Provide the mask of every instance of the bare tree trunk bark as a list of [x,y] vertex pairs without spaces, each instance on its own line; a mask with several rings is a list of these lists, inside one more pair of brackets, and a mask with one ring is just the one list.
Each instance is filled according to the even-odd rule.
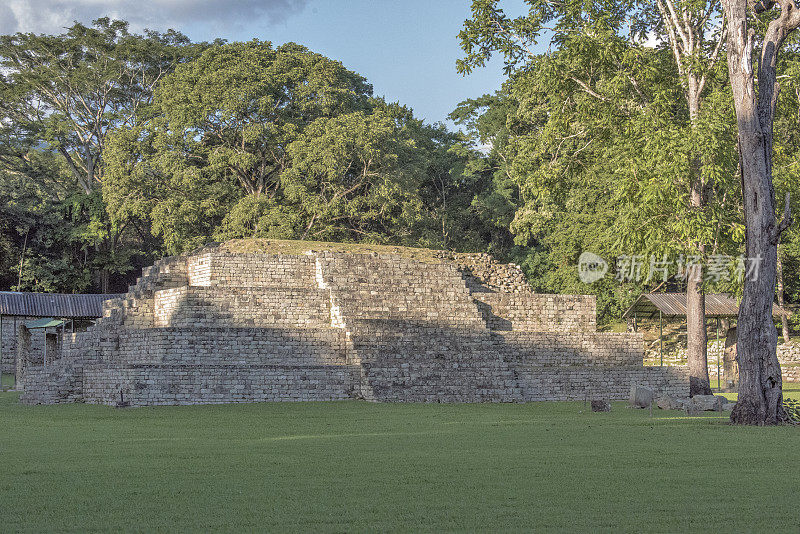
[[723,360],[723,373],[725,384],[725,391],[736,391],[738,382],[738,367],[736,361],[737,329],[736,327],[727,328]]
[[109,294],[110,278],[110,273],[107,268],[103,268],[99,270],[100,286],[100,293],[105,294]]
[[[775,293],[777,262],[777,245],[782,231],[791,221],[787,198],[786,214],[779,225],[776,221],[774,193],[772,179],[772,148],[773,120],[777,99],[776,63],[778,51],[789,32],[800,26],[800,10],[796,9],[793,0],[779,0],[781,11],[779,17],[771,21],[763,38],[758,77],[758,91],[756,95],[752,58],[756,31],[747,27],[747,0],[721,0],[728,26],[728,68],[737,120],[746,234],[746,254],[751,272],[745,274],[743,299],[739,309],[737,355],[740,376],[738,401],[731,415],[731,421],[736,424],[763,425],[777,424],[786,420],[782,394],[782,375],[776,353],[777,333],[772,317],[772,307]],[[776,2],[766,0],[754,8],[760,10],[771,9]]]
[[[687,298],[687,362],[690,375],[690,396],[713,394],[710,385],[707,357],[707,337],[705,303],[705,296],[703,288],[703,273],[701,263],[687,270],[687,286],[686,290]],[[691,206],[697,210],[702,210],[704,206],[703,186],[701,172],[701,163],[699,157],[694,157],[692,167],[692,177]],[[687,77],[688,87],[687,94],[690,120],[693,128],[700,115],[700,95],[698,89],[698,81],[691,73]],[[705,252],[705,247],[702,243],[696,245],[699,258],[703,259]]]
[[705,316],[705,296],[703,292],[700,272],[697,272],[697,278],[691,274],[687,280],[687,360],[690,376],[690,396],[712,394],[707,362],[707,334]]
[[[777,262],[776,266],[777,270],[777,296],[778,304],[782,310],[785,308],[785,297],[783,273],[783,267],[780,252],[780,245],[778,245],[777,256]],[[782,313],[781,315],[782,331],[782,335],[784,342],[788,343],[790,340],[790,334],[787,315]]]

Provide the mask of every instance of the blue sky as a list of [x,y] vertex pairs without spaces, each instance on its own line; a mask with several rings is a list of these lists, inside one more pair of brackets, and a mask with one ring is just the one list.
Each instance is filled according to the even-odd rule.
[[[158,1],[110,0],[7,0],[5,6],[0,6],[0,32],[29,31],[40,33],[58,33],[73,20],[84,22],[107,15],[131,21],[134,30],[146,27],[161,30],[171,27],[181,31],[194,40],[209,40],[220,37],[233,41],[257,38],[278,44],[295,41],[329,57],[343,62],[345,66],[365,76],[374,87],[375,94],[412,107],[416,115],[430,122],[443,121],[459,102],[498,89],[503,80],[502,61],[495,59],[486,67],[464,77],[456,73],[455,62],[461,55],[457,35],[469,13],[470,0],[228,0],[162,0]],[[510,0],[504,3],[509,13],[523,12],[523,0]]]
[[469,13],[469,0],[397,1],[377,1],[359,0],[346,2],[330,0],[311,1],[301,12],[269,27],[250,24],[237,29],[211,28],[184,28],[193,38],[208,39],[216,33],[231,40],[241,40],[255,37],[277,43],[295,41],[329,57],[342,61],[347,67],[366,77],[373,85],[376,94],[412,107],[416,115],[430,122],[444,120],[459,102],[498,89],[503,81],[502,63],[499,59],[465,77],[456,72],[455,61],[462,56],[457,35]]

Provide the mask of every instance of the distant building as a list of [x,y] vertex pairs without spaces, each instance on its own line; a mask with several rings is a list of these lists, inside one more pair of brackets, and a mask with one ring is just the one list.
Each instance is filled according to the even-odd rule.
[[48,346],[52,350],[57,350],[61,345],[61,337],[63,333],[83,330],[103,315],[103,302],[109,299],[122,297],[116,294],[68,294],[13,292],[0,291],[0,370],[4,373],[15,374],[15,358],[18,327],[23,324],[27,325],[31,331],[32,352],[35,358],[43,360]]

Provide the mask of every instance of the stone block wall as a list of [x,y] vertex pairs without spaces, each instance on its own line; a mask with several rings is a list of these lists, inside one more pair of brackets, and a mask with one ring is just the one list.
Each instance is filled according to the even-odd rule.
[[147,267],[143,269],[142,275],[131,289],[141,293],[147,293],[157,290],[183,286],[188,284],[188,262],[186,256],[175,256],[173,257],[167,257],[156,261],[153,266]]
[[783,380],[787,382],[800,382],[800,344],[796,341],[791,341],[788,343],[779,343],[777,349],[777,355],[781,366],[782,376]]
[[365,320],[402,321],[428,324],[441,327],[487,329],[458,272],[452,265],[438,263],[427,264],[392,255],[358,255],[328,254],[319,259],[324,283],[331,290],[333,301],[348,324]]
[[502,293],[477,292],[472,295],[479,304],[485,321],[492,330],[506,330],[560,332],[596,332],[596,297],[592,295],[568,295],[521,293],[508,294]]
[[208,252],[200,254],[194,255],[187,257],[187,285],[192,286],[208,286],[212,285],[212,267],[213,255]]
[[494,259],[491,255],[484,253],[441,253],[440,257],[453,262],[462,274],[468,288],[474,292],[528,293],[532,291],[525,275],[519,265],[513,264],[503,264]]
[[236,254],[217,252],[205,252],[199,256],[188,258],[188,285],[197,286],[246,287],[290,287],[308,288],[317,287],[315,257],[307,255]]
[[97,329],[74,335],[74,343],[65,343],[64,358],[90,363],[103,362],[117,363],[178,365],[182,363],[222,365],[280,365],[343,365],[346,360],[346,333],[340,329],[322,328],[259,328],[233,327],[195,328],[169,327],[168,328],[103,330]]
[[[16,362],[17,330],[19,325],[37,319],[36,317],[10,316],[3,316],[0,326],[2,333],[0,348],[0,368],[3,373],[15,374],[16,370]],[[43,351],[44,337],[37,337],[31,341],[33,346],[39,352]],[[34,358],[41,359],[41,356],[33,355]]]
[[18,386],[24,391],[20,396],[20,401],[26,404],[56,404],[78,402],[83,402],[83,383],[84,377],[81,363],[62,358],[45,366],[35,365],[25,366],[22,375],[17,377]]
[[641,333],[598,333],[514,332],[493,333],[503,349],[503,355],[508,362],[518,365],[542,367],[599,367],[603,368],[616,367],[641,367],[643,360],[643,338]]
[[[2,345],[0,349],[0,367],[3,373],[12,374],[16,373],[17,332],[19,327],[27,322],[39,319],[39,317],[9,316],[4,316],[2,320]],[[45,354],[45,329],[35,329],[30,331],[31,339],[30,351],[28,355],[28,360],[35,365],[43,365]],[[57,345],[60,347],[61,329],[49,328],[46,333],[57,335]],[[61,357],[60,348],[54,354],[51,349],[47,355],[49,361]]]
[[330,300],[328,291],[315,288],[228,287],[224,291],[211,287],[185,287],[157,291],[154,295],[154,327],[172,327],[195,328],[221,326],[290,327],[303,328],[328,326],[330,322]]
[[344,365],[346,360],[344,332],[335,329],[289,328],[240,328],[226,327],[195,329],[169,327],[144,330],[129,330],[120,333],[117,348],[104,355],[103,360],[121,364],[154,365],[200,365],[233,366],[269,365],[302,366]]
[[95,366],[84,368],[82,401],[92,404],[115,404],[122,398],[133,406],[210,404],[285,401],[331,401],[352,398],[358,370],[351,366],[294,367],[249,365],[245,366],[178,365],[166,366]]
[[623,400],[629,397],[631,384],[637,384],[649,388],[662,395],[684,397],[688,396],[688,369],[684,366],[662,367],[592,368],[574,367],[530,367],[518,369],[520,380],[523,385],[523,401],[568,400],[587,400],[596,399]]
[[796,364],[788,364],[784,365],[781,365],[782,377],[783,382],[800,382],[800,365]]
[[796,363],[800,363],[800,344],[796,341],[791,341],[788,343],[779,343],[777,349],[777,355],[780,362],[789,364]]
[[409,325],[383,323],[383,327],[352,334],[352,343],[362,367],[365,395],[373,400],[408,402],[512,402],[521,400],[520,386],[489,333],[470,329],[452,329],[432,327],[428,325]]

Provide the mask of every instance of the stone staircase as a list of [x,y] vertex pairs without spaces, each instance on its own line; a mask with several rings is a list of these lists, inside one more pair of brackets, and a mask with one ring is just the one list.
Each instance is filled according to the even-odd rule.
[[361,393],[369,400],[407,402],[475,402],[494,401],[509,402],[521,399],[521,392],[512,371],[499,356],[486,324],[459,271],[450,263],[423,263],[392,255],[329,255],[321,259],[325,285],[330,288],[351,343],[351,351],[361,368]]

